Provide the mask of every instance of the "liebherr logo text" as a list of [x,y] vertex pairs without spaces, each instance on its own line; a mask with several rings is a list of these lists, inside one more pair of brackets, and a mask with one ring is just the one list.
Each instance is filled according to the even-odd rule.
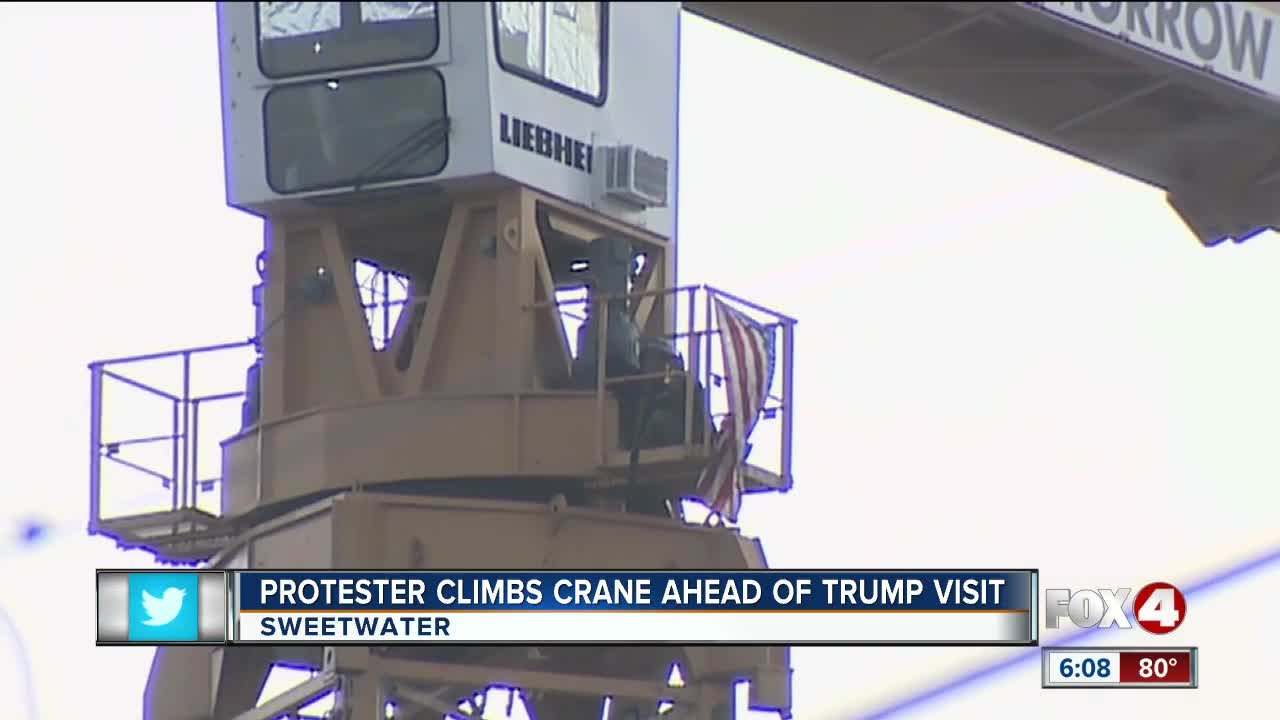
[[503,143],[541,156],[591,175],[594,150],[592,145],[572,137],[566,134],[501,112],[499,116],[499,141]]

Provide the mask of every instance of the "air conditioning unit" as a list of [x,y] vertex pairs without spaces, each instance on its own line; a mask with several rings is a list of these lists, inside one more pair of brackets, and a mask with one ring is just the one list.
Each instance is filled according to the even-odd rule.
[[603,148],[603,192],[605,196],[641,208],[666,207],[668,199],[668,186],[669,164],[667,159],[650,154],[632,145],[624,145]]

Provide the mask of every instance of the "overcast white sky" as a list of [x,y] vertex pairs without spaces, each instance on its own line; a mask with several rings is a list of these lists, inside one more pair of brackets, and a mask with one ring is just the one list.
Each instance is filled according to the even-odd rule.
[[[1278,545],[1280,356],[1274,312],[1280,305],[1280,244],[1274,236],[1206,251],[1189,236],[1157,191],[692,18],[686,17],[680,259],[683,282],[710,282],[799,317],[795,493],[747,503],[743,527],[762,537],[774,565],[809,567],[1041,567],[1046,586],[1133,585],[1160,578],[1187,583],[1224,564]],[[252,332],[249,296],[260,224],[223,206],[216,48],[211,4],[0,3],[0,66],[7,68],[0,107],[0,227],[11,268],[0,288],[0,334],[6,345],[0,476],[0,529],[30,514],[52,520],[59,533],[40,550],[0,549],[0,601],[26,638],[42,718],[137,718],[149,651],[93,648],[92,569],[146,563],[85,535],[89,360],[241,338]],[[1280,593],[1280,571],[1272,568],[1192,602],[1187,622],[1170,642],[1204,646],[1203,688],[1192,693],[1040,691],[1036,667],[1024,666],[992,684],[920,708],[925,717],[1201,716],[1258,701],[1265,680],[1258,632],[1238,610]],[[795,651],[797,718],[842,720],[862,714],[1003,652],[947,649],[802,649]],[[0,627],[0,692],[20,692],[17,647]]]

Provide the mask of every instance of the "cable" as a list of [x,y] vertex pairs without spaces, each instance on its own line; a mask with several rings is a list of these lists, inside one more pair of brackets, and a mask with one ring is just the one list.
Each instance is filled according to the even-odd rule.
[[451,125],[449,117],[433,118],[400,140],[385,153],[356,175],[352,183],[353,188],[357,191],[380,174],[391,170],[415,158],[433,151],[442,145],[447,141]]
[[[17,655],[18,669],[23,686],[24,700],[29,720],[39,720],[36,691],[29,652],[20,629],[3,605],[0,605],[0,623],[12,638]],[[25,549],[39,542],[49,534],[50,528],[42,522],[33,520],[24,520],[21,524],[17,548]]]
[[[1032,647],[1020,651],[1009,657],[979,666],[938,685],[918,690],[899,700],[870,712],[856,716],[856,720],[879,720],[910,711],[976,685],[1021,665],[1040,658],[1041,647]],[[1185,586],[1184,595],[1188,598],[1199,596],[1247,578],[1280,562],[1280,546],[1272,546],[1260,555],[1239,563],[1222,568],[1210,575]],[[1075,631],[1055,639],[1054,645],[1073,645],[1093,636],[1109,632],[1096,627],[1089,629]]]
[[37,709],[36,694],[29,652],[18,627],[4,607],[0,605],[0,622],[12,637],[18,657],[18,671],[22,680],[27,717],[31,720],[38,720],[39,715]]

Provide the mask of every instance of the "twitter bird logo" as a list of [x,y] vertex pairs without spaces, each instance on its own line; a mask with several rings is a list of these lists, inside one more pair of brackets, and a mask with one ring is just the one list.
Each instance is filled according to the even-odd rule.
[[148,619],[143,621],[147,626],[161,626],[170,624],[179,614],[182,608],[185,595],[185,591],[175,587],[170,587],[165,590],[161,598],[157,598],[145,590],[142,591],[142,603],[144,612],[148,615]]
[[199,592],[197,573],[130,573],[129,578],[129,641],[172,642],[190,642],[199,640],[198,604]]

